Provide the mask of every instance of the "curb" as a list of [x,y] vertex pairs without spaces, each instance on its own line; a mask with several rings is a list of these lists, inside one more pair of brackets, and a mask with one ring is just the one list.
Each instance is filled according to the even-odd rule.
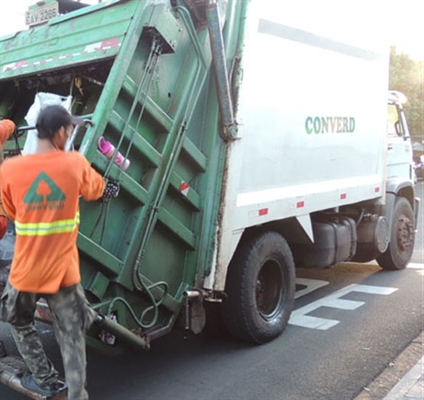
[[424,381],[423,377],[424,369],[424,355],[419,362],[405,375],[402,379],[390,392],[383,400],[414,399],[424,399]]
[[424,332],[421,332],[399,356],[385,368],[385,370],[378,376],[366,387],[362,391],[354,400],[424,400],[424,359],[423,355],[424,343]]

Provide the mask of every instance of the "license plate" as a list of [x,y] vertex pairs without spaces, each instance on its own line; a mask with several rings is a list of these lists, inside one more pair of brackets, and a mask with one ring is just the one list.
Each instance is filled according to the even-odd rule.
[[59,15],[59,5],[55,0],[54,2],[46,4],[42,6],[38,6],[37,8],[28,10],[25,15],[26,25],[31,26],[37,25],[46,22],[55,17]]

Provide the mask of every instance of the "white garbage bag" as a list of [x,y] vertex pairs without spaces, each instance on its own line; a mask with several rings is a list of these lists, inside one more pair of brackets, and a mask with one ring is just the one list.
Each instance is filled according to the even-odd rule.
[[[26,114],[25,119],[29,126],[35,126],[38,115],[41,109],[47,106],[52,105],[61,105],[69,111],[70,111],[72,103],[72,96],[63,96],[51,93],[38,92],[35,97],[34,102],[28,111],[27,116]],[[22,154],[29,154],[34,153],[37,145],[37,132],[35,129],[28,131]]]

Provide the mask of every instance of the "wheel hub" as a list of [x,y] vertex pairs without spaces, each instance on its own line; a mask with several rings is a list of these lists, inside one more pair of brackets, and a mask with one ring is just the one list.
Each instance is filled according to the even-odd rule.
[[260,271],[257,278],[255,292],[256,290],[256,304],[261,315],[264,319],[271,320],[280,309],[279,307],[282,297],[282,285],[281,283],[282,279],[281,275],[282,273],[277,263],[268,260],[263,266]]
[[413,241],[414,229],[411,220],[405,215],[401,215],[398,221],[397,240],[399,248],[402,252],[406,252],[413,245]]

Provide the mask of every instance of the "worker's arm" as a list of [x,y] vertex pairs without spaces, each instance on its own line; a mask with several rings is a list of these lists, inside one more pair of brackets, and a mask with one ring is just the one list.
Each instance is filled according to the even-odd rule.
[[15,220],[16,210],[11,199],[8,185],[3,183],[2,175],[3,171],[3,167],[1,167],[0,170],[0,175],[1,197],[1,201],[4,209],[7,215],[11,220]]
[[0,145],[4,144],[9,138],[13,133],[15,130],[15,125],[13,121],[6,119],[2,120],[0,120]]
[[96,171],[91,167],[90,163],[86,160],[84,156],[80,155],[80,159],[82,164],[82,175],[81,194],[84,200],[88,201],[95,200],[99,199],[103,195],[105,187],[105,182],[102,176]]

